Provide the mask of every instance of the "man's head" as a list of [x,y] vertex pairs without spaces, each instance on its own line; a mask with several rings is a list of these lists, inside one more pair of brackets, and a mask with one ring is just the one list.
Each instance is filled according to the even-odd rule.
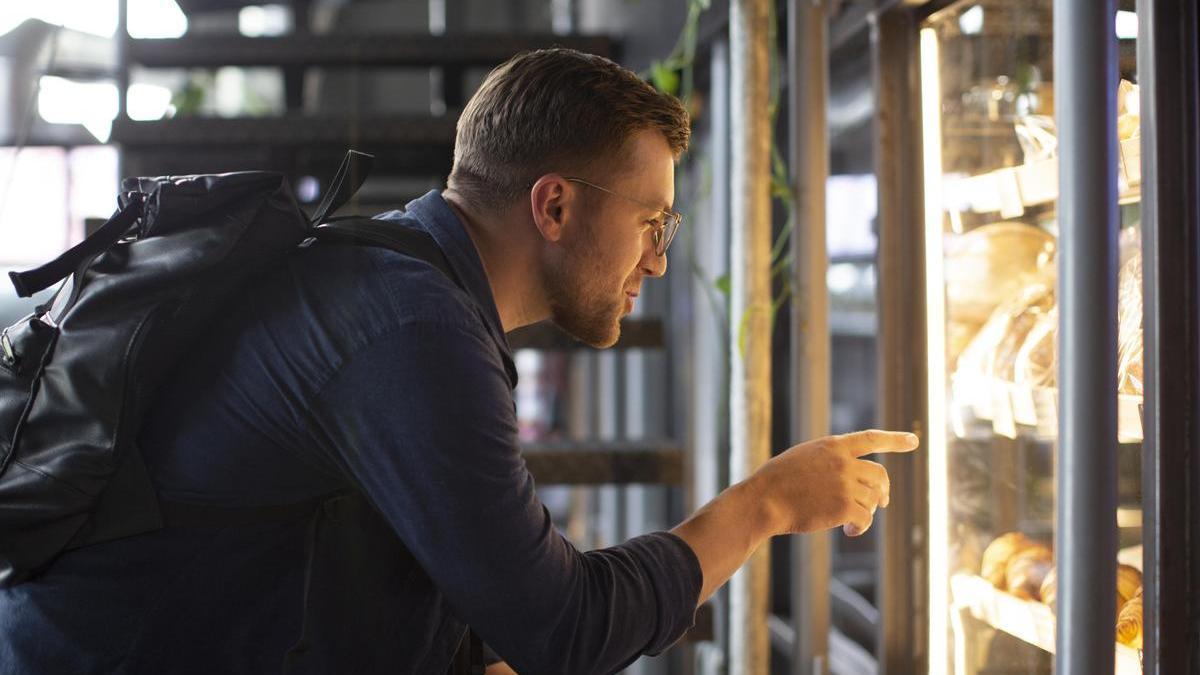
[[645,276],[661,276],[667,260],[655,252],[654,233],[673,203],[674,162],[687,147],[690,133],[687,113],[676,98],[664,95],[626,69],[604,58],[560,48],[519,55],[493,71],[470,101],[458,123],[454,165],[447,185],[478,211],[508,211],[515,208],[538,236],[537,270],[552,320],[565,330],[593,346],[609,346],[619,337],[619,321]]

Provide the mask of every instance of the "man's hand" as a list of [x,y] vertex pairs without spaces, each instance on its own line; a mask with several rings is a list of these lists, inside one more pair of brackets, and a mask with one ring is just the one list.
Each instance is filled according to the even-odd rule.
[[737,570],[763,541],[775,535],[818,531],[841,525],[849,536],[859,536],[871,526],[876,507],[887,506],[890,499],[890,482],[883,466],[862,458],[878,452],[907,452],[917,448],[918,440],[914,434],[871,430],[813,440],[793,447],[768,461],[747,479],[727,489],[672,531],[690,546],[698,558],[703,574],[703,584],[699,602],[704,602]]
[[890,500],[890,481],[884,466],[862,458],[869,454],[885,452],[907,452],[917,448],[918,439],[913,434],[871,430],[823,438],[796,445],[768,461],[748,481],[762,497],[770,536],[818,531],[841,525],[848,536],[858,536],[869,530],[877,507],[887,507]]

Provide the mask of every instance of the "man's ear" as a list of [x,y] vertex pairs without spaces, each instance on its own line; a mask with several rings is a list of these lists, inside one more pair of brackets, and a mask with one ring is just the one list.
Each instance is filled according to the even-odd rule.
[[550,242],[559,242],[563,234],[565,218],[565,211],[571,196],[568,183],[560,174],[545,174],[536,181],[530,191],[530,202],[531,214],[535,225],[544,240]]

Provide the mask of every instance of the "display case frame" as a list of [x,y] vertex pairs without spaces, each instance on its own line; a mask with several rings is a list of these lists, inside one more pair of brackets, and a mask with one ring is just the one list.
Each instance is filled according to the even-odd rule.
[[[1142,0],[1136,4],[1139,21],[1138,53],[1142,108],[1141,160],[1143,251],[1145,266],[1145,329],[1146,390],[1144,404],[1143,489],[1146,608],[1143,664],[1146,673],[1200,672],[1200,574],[1195,545],[1200,539],[1200,509],[1193,494],[1200,494],[1200,466],[1196,425],[1200,418],[1200,226],[1200,136],[1197,118],[1197,10],[1194,3]],[[919,431],[927,441],[929,429],[925,322],[917,320],[928,312],[923,241],[922,122],[920,116],[919,29],[923,20],[957,2],[884,2],[871,18],[876,86],[876,141],[879,187],[880,425]],[[887,458],[895,496],[908,489],[913,496],[894,503],[882,520],[879,600],[883,626],[877,652],[881,673],[947,672],[939,654],[930,664],[928,444],[914,457]],[[1096,658],[1086,639],[1067,647],[1079,653],[1076,669]],[[1085,578],[1077,552],[1059,560]],[[1100,301],[1115,303],[1115,289],[1106,289]],[[1080,424],[1079,412],[1066,413]]]

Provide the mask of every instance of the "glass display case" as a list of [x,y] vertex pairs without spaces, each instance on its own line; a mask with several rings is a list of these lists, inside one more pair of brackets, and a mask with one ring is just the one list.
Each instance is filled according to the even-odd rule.
[[[925,351],[927,382],[928,663],[930,673],[1053,673],[1057,625],[1056,527],[1061,393],[1059,385],[1060,287],[1059,130],[1056,126],[1053,1],[1047,0],[986,0],[955,3],[924,16],[917,26],[924,229]],[[1094,514],[1096,519],[1114,518],[1118,527],[1117,579],[1099,592],[1114,593],[1116,612],[1111,621],[1116,673],[1142,673],[1142,505],[1143,375],[1141,191],[1141,124],[1136,56],[1137,14],[1125,10],[1110,25],[1118,45],[1119,74],[1115,72],[1118,224],[1116,378],[1109,386],[1116,401],[1117,489],[1115,514]],[[1097,222],[1094,237],[1109,236],[1103,222]],[[1108,297],[1104,288],[1095,288],[1096,303]],[[1077,562],[1058,559],[1060,568]]]

